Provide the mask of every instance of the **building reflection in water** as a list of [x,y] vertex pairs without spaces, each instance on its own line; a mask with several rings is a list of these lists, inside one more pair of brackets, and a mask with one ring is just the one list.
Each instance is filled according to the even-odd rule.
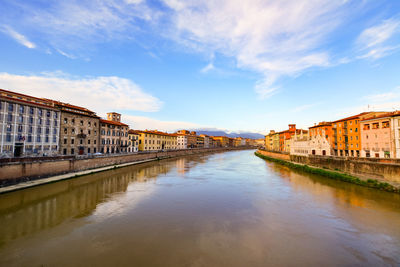
[[[299,171],[294,170],[282,165],[266,162],[267,166],[281,177],[287,179],[290,183],[293,189],[299,192],[308,192],[315,197],[330,195],[336,201],[355,207],[365,207],[370,200],[374,200],[378,198],[380,202],[386,202],[387,207],[399,207],[400,203],[400,195],[381,191],[344,182],[335,180],[328,178]],[[319,199],[327,199],[322,197]]]
[[163,162],[162,164],[158,163],[151,163],[103,172],[78,178],[32,188],[7,194],[0,195],[0,246],[1,246],[12,240],[50,228],[60,224],[65,220],[76,217],[86,216],[92,213],[100,203],[104,202],[108,199],[110,195],[119,192],[126,192],[129,184],[136,183],[143,183],[155,181],[157,177],[170,171],[176,165],[172,162]]

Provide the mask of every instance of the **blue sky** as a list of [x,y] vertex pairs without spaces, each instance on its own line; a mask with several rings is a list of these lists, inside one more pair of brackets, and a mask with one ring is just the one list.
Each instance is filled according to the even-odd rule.
[[56,99],[88,107],[102,116],[109,110],[123,113],[123,119],[136,129],[156,129],[170,131],[181,128],[214,128],[232,131],[251,131],[265,133],[271,129],[284,130],[290,122],[306,128],[320,121],[333,120],[362,111],[400,109],[400,1],[327,1],[292,0],[278,1],[256,0],[241,1],[237,0],[184,1],[176,0],[36,1],[1,0],[2,15],[0,19],[0,88]]

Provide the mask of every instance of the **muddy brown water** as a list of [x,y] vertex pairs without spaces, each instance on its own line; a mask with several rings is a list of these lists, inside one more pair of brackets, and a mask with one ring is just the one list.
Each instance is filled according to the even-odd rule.
[[6,194],[0,195],[0,266],[400,266],[400,195],[362,187],[308,174],[297,172],[254,156],[254,151],[248,150],[185,157],[148,163],[104,172]]

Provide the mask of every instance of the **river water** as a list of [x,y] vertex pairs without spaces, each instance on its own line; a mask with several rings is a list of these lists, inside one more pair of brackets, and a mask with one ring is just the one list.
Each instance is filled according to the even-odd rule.
[[253,155],[254,151],[249,150],[185,157],[148,163],[100,173],[11,193],[0,195],[0,266],[7,266],[339,266],[400,266],[400,195],[375,190],[294,171],[282,166],[267,162]]

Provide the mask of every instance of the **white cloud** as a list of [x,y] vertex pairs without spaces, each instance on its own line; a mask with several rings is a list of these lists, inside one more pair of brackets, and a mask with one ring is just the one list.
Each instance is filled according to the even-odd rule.
[[60,72],[52,72],[48,73],[43,73],[39,75],[17,75],[6,73],[0,73],[0,84],[3,89],[14,91],[38,97],[48,98],[86,107],[100,114],[115,110],[133,110],[151,112],[157,111],[162,107],[162,102],[155,97],[145,92],[135,83],[128,79],[113,76],[105,77],[101,76],[97,77],[73,77],[67,74]]
[[344,19],[341,9],[346,3],[326,0],[320,1],[273,1],[251,0],[247,1],[233,0],[197,1],[163,0],[173,12],[171,18],[174,29],[166,33],[183,44],[190,46],[197,50],[214,51],[236,59],[238,67],[255,71],[261,74],[263,78],[256,85],[256,92],[262,97],[270,97],[280,87],[276,85],[281,77],[296,75],[309,68],[330,65],[330,57],[327,52],[319,51],[326,36]]
[[292,112],[296,113],[304,111],[312,108],[313,107],[314,107],[320,104],[321,103],[315,103],[311,104],[307,104],[296,107],[291,110]]
[[0,31],[8,35],[14,39],[16,41],[26,47],[31,49],[36,48],[36,45],[32,42],[28,40],[25,36],[17,32],[10,27],[8,26],[2,26],[1,28],[0,26]]
[[359,58],[365,58],[378,59],[385,56],[398,49],[400,46],[396,44],[390,44],[390,40],[397,34],[400,32],[400,21],[395,19],[384,20],[381,24],[366,29],[361,33],[357,39],[357,44],[362,54]]
[[210,63],[205,66],[205,67],[200,70],[200,72],[205,73],[209,72],[216,69],[215,68],[215,67],[213,63],[211,61]]
[[381,93],[370,95],[364,96],[363,99],[370,103],[383,102],[388,101],[392,101],[396,99],[400,99],[400,87],[398,87],[393,90],[388,92]]
[[202,127],[198,124],[189,122],[175,121],[163,121],[143,116],[123,115],[122,120],[128,124],[129,124],[131,128],[136,129],[158,130],[160,131],[173,132],[180,129],[190,129]]

